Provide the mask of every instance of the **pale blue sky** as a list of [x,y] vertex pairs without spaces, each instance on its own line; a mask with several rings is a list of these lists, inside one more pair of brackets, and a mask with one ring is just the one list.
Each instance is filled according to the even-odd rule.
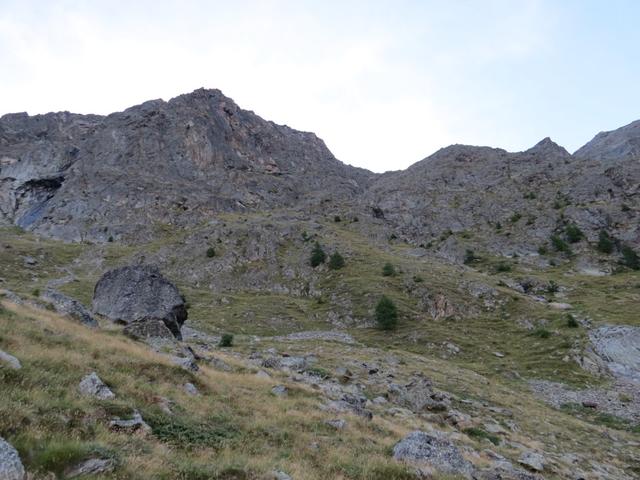
[[450,143],[498,146],[513,151],[524,150],[548,135],[572,152],[599,131],[617,128],[640,117],[640,1],[539,0],[483,1],[226,1],[58,1],[0,0],[0,114],[16,111],[39,113],[55,110],[69,110],[82,113],[109,113],[152,98],[169,98],[201,87],[218,88],[242,106],[268,119],[318,134],[340,160],[377,171],[404,168]]

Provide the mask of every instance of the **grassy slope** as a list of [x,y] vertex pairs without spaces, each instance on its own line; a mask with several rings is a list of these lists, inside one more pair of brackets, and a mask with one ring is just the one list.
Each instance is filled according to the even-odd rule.
[[[184,478],[207,478],[235,465],[243,472],[263,472],[279,466],[300,478],[324,478],[332,467],[330,477],[376,478],[356,457],[370,454],[371,461],[364,464],[404,477],[397,466],[388,464],[388,449],[401,433],[416,426],[380,420],[369,426],[353,419],[358,431],[336,437],[323,426],[313,393],[299,388],[291,399],[273,401],[268,392],[271,385],[250,375],[224,374],[208,371],[196,381],[204,389],[215,393],[207,403],[184,396],[178,386],[191,375],[172,367],[143,348],[110,332],[90,333],[45,313],[18,311],[1,319],[12,324],[4,328],[0,347],[15,352],[24,349],[27,367],[16,378],[4,378],[18,386],[4,412],[27,410],[19,422],[29,423],[28,435],[19,438],[19,423],[1,429],[26,450],[32,447],[86,439],[120,457],[119,478],[136,478],[142,472],[172,472],[167,479],[186,468]],[[393,297],[403,314],[397,333],[387,335],[370,328],[351,328],[350,333],[374,350],[355,350],[328,344],[317,354],[326,369],[335,366],[336,359],[355,358],[370,359],[379,352],[392,351],[406,359],[407,371],[423,371],[438,381],[440,387],[470,398],[478,398],[506,407],[517,405],[519,423],[529,440],[551,438],[555,449],[583,452],[611,463],[602,444],[603,426],[585,423],[568,412],[554,412],[530,397],[518,376],[563,381],[577,386],[599,383],[572,362],[563,361],[572,346],[585,343],[584,329],[568,329],[564,314],[499,285],[502,278],[532,277],[556,282],[567,289],[566,300],[574,305],[577,314],[590,317],[595,324],[606,323],[639,324],[635,309],[638,298],[638,273],[628,272],[608,277],[590,277],[573,273],[569,262],[542,272],[514,262],[513,271],[496,274],[491,266],[501,260],[486,258],[476,270],[454,267],[427,258],[419,259],[408,256],[404,245],[375,245],[348,224],[325,223],[320,239],[329,251],[343,251],[348,265],[340,271],[323,273],[320,284],[324,301],[331,294],[349,296],[356,317],[370,319],[373,302],[383,293]],[[27,296],[45,287],[48,281],[73,273],[77,279],[58,288],[89,305],[94,282],[107,267],[125,263],[141,253],[155,251],[183,237],[184,233],[135,248],[112,244],[100,246],[68,244],[42,239],[11,229],[1,229],[0,262],[5,287]],[[185,452],[157,439],[123,439],[106,431],[99,420],[88,437],[69,412],[78,411],[81,419],[101,409],[74,394],[74,387],[82,375],[94,368],[120,392],[113,409],[136,407],[148,411],[149,399],[161,393],[176,400],[185,413],[183,430],[208,422],[216,427],[234,424],[222,445],[210,450],[194,447]],[[297,330],[331,328],[325,320],[330,305],[312,298],[250,292],[225,295],[229,303],[219,303],[220,296],[195,285],[179,282],[191,305],[190,323],[209,331],[269,335]],[[455,303],[467,303],[469,295],[458,287],[461,281],[475,280],[496,288],[504,302],[496,311],[481,311],[459,320],[433,320],[418,309],[417,300],[408,294],[405,285],[417,274],[430,291],[444,294]],[[520,319],[546,320],[549,338],[539,338],[518,324]],[[283,261],[306,261],[306,252],[293,243],[279,253]],[[317,436],[332,438],[330,450],[318,454],[305,447]],[[461,353],[443,362],[442,342],[453,342],[461,348]],[[393,262],[399,273],[393,277],[383,277],[380,270],[385,262]],[[304,342],[287,349],[312,351],[318,345]],[[22,258],[28,254],[38,260],[37,268],[26,266]],[[130,380],[143,372],[150,381],[140,385]],[[250,349],[248,337],[239,336],[239,349]],[[625,449],[610,452],[624,464]],[[43,336],[44,329],[67,332],[63,335]],[[254,431],[253,423],[263,416],[263,430]],[[197,476],[198,464],[212,472]],[[52,373],[62,377],[54,383],[45,379]],[[310,422],[303,428],[294,427],[292,422]],[[257,442],[256,450],[246,450],[246,444]],[[216,386],[226,385],[227,398]],[[41,461],[36,452],[32,461],[35,466]],[[495,357],[495,350],[505,354],[504,358]],[[59,365],[43,373],[44,366]],[[242,399],[227,404],[225,398]],[[207,460],[216,456],[214,467]],[[73,426],[60,427],[61,420]],[[76,334],[85,340],[77,344]],[[256,407],[257,416],[248,412]]]

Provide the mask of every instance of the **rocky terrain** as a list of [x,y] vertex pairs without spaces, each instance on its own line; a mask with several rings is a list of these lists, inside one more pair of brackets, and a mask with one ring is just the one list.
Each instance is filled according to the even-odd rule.
[[[547,138],[525,152],[458,145],[444,148],[404,171],[376,174],[340,163],[317,136],[265,121],[214,90],[201,90],[167,101],[155,100],[106,116],[59,113],[35,116],[11,114],[0,117],[0,478],[209,479],[407,479],[424,478],[525,479],[627,479],[640,478],[640,364],[638,190],[640,183],[640,123],[600,134],[573,155]],[[397,326],[385,331],[376,320],[381,299],[389,299],[397,312]]]

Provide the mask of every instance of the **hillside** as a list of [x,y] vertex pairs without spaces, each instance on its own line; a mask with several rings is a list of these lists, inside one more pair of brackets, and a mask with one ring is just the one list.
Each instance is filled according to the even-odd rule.
[[[89,459],[109,467],[85,478],[356,479],[463,478],[496,479],[582,478],[625,479],[640,475],[640,375],[638,301],[638,182],[637,129],[629,127],[597,137],[573,155],[547,138],[523,153],[454,144],[402,171],[375,174],[340,163],[315,135],[276,125],[240,108],[217,90],[201,90],[166,101],[156,100],[104,117],[62,113],[31,117],[17,113],[0,118],[0,287],[2,294],[0,350],[20,361],[20,370],[0,360],[0,385],[8,400],[0,406],[0,436],[15,447],[31,479],[74,478],[74,469]],[[149,265],[174,285],[187,320],[169,324],[145,278],[141,286],[124,285],[127,297],[150,293],[136,305],[135,317],[110,320],[96,300],[96,284],[112,269]],[[79,383],[94,371],[116,396],[100,400],[79,394]],[[381,331],[376,322],[376,305],[385,295],[398,310],[397,328]],[[136,410],[148,425],[136,434],[112,428],[114,418],[131,419]],[[310,259],[318,244],[328,259],[313,267]],[[233,334],[232,346],[219,346],[224,334]],[[328,258],[338,252],[345,264],[334,266]]]

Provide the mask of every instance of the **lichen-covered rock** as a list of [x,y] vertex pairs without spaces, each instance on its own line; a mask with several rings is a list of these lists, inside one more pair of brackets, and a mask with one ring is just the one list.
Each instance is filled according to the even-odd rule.
[[457,447],[443,437],[421,431],[413,431],[394,446],[393,451],[393,456],[396,460],[400,460],[416,466],[421,473],[430,474],[432,470],[448,474],[459,475],[470,478],[473,471],[472,464],[465,459]]
[[174,284],[164,278],[156,266],[124,266],[105,273],[96,285],[93,298],[93,308],[96,313],[103,315],[114,321],[126,324],[147,319],[161,319],[176,338],[181,338],[180,328],[186,320],[188,315],[184,299]]
[[25,477],[25,471],[17,451],[13,446],[0,437],[0,479],[5,480],[23,480]]
[[90,396],[101,400],[105,400],[115,398],[115,395],[103,381],[98,376],[94,371],[92,373],[84,377],[78,385],[78,389],[81,394],[85,396]]
[[526,451],[521,454],[518,460],[520,464],[532,470],[540,472],[544,470],[546,461],[544,456],[539,453],[531,451]]

